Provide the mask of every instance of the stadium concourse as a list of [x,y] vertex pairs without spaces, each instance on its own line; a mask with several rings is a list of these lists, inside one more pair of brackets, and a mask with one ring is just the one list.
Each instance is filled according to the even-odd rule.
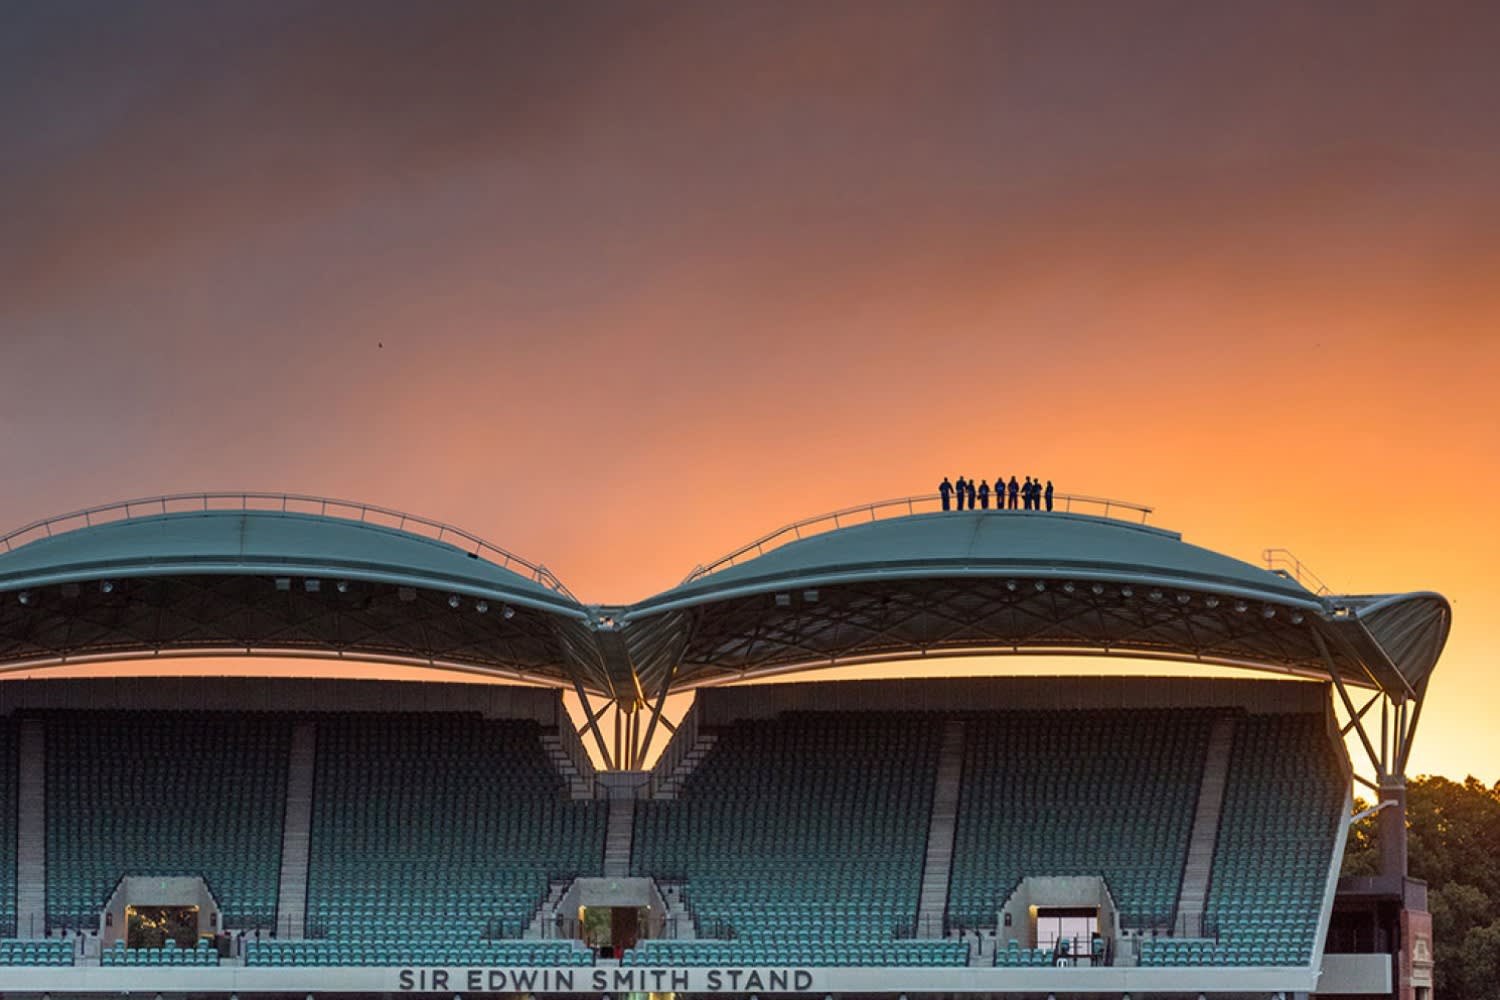
[[[1423,885],[1406,874],[1404,772],[1428,682],[1449,632],[1449,605],[1438,594],[1332,595],[1292,559],[1268,550],[1265,569],[1187,544],[1135,504],[1059,494],[1054,511],[938,511],[936,496],[867,505],[787,526],[689,574],[680,586],[628,606],[583,604],[549,570],[449,525],[368,505],[277,494],[194,494],[109,505],[33,523],[0,539],[0,670],[38,670],[139,657],[287,654],[461,669],[516,684],[172,677],[85,679],[61,675],[0,682],[0,991],[6,996],[518,995],[1196,997],[1431,996],[1431,932]],[[1258,669],[1276,677],[1011,677],[757,684],[754,680],[838,664],[1008,653],[1113,655]],[[1382,835],[1379,877],[1339,878],[1356,783],[1373,790]],[[692,691],[692,707],[674,723],[662,711],[668,695]],[[564,690],[581,699],[582,727],[563,708]]]

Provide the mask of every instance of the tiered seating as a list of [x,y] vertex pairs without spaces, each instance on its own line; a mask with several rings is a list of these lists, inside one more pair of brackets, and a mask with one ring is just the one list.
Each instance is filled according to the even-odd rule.
[[632,866],[637,874],[687,882],[684,894],[703,936],[735,940],[644,944],[628,962],[659,961],[657,948],[680,949],[683,960],[755,963],[795,961],[817,964],[965,964],[968,950],[957,942],[903,940],[914,928],[942,723],[914,713],[789,713],[772,719],[740,722],[722,731],[714,748],[688,780],[679,799],[638,804]]
[[122,875],[179,875],[202,876],[222,908],[225,927],[272,927],[275,917],[290,730],[287,716],[252,713],[151,712],[57,712],[46,716],[47,850],[47,907],[49,928],[92,926]]
[[0,721],[0,937],[10,937],[17,933],[16,921],[18,786],[19,725],[12,717],[2,717]]
[[1173,915],[1207,748],[1212,713],[1199,710],[1115,711],[1020,711],[982,714],[968,723],[949,901],[950,920],[965,927],[995,926],[1000,908],[1025,876],[1102,875],[1126,927],[1169,923]]
[[74,951],[72,942],[55,938],[36,940],[0,940],[0,966],[35,965],[48,966],[69,966],[74,964]]
[[1237,730],[1210,884],[1207,917],[1209,926],[1217,929],[1219,943],[1207,960],[1212,964],[1247,965],[1302,965],[1310,963],[1337,831],[1346,796],[1345,782],[1322,715],[1249,715]]
[[[542,966],[593,965],[593,952],[578,942],[549,940],[484,940],[459,944],[413,943],[402,952],[413,963],[423,965],[512,966]],[[350,940],[264,941],[253,944],[247,952],[247,964],[284,966],[385,965],[390,963],[389,951],[384,943],[372,944]]]
[[161,948],[149,947],[126,948],[124,941],[116,941],[114,945],[101,953],[101,964],[107,966],[125,965],[130,966],[213,966],[219,964],[219,954],[207,940],[200,939],[192,948],[180,948],[174,940],[168,940]]
[[994,965],[1001,967],[1051,967],[1055,961],[1055,954],[1052,949],[1032,948],[1022,948],[1016,940],[1012,940],[1002,947],[997,947],[995,954]]
[[454,713],[395,715],[350,714],[319,719],[308,899],[308,935],[319,940],[292,947],[251,944],[251,962],[276,964],[284,954],[290,962],[385,965],[429,960],[423,956],[480,953],[496,938],[519,937],[548,890],[548,880],[601,873],[606,803],[568,801],[562,779],[545,756],[537,723]]
[[623,956],[621,965],[686,967],[744,964],[748,961],[772,965],[905,966],[961,966],[967,964],[969,951],[967,943],[957,940],[925,940],[909,939],[864,943],[856,942],[833,948],[813,944],[772,941],[749,943],[741,941],[709,940],[676,941],[656,939],[642,942]]
[[1144,966],[1188,965],[1202,965],[1225,964],[1217,961],[1216,940],[1209,938],[1177,938],[1165,937],[1142,940],[1140,950],[1140,964]]

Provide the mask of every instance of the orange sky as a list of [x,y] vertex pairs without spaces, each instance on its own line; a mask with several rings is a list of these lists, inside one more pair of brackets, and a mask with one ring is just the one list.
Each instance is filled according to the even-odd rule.
[[61,5],[12,17],[0,44],[0,176],[0,520],[5,527],[93,502],[195,488],[283,489],[368,500],[454,522],[550,566],[584,600],[627,601],[674,584],[695,565],[787,520],[856,502],[931,490],[943,475],[1042,474],[1066,490],[1144,501],[1189,541],[1254,561],[1265,546],[1287,546],[1340,591],[1438,590],[1454,601],[1455,629],[1424,714],[1412,770],[1500,778],[1494,651],[1500,648],[1500,548],[1491,520],[1500,481],[1495,385],[1500,376],[1500,117],[1496,11],[1450,7],[1191,9],[1153,5],[1024,11],[999,5],[638,6],[610,11],[452,5],[438,21],[420,5],[363,6],[358,33],[337,3],[280,13],[206,5],[148,5],[87,20]]

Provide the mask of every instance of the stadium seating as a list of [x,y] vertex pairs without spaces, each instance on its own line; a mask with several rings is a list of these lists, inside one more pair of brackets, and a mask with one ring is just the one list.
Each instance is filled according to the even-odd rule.
[[74,964],[74,950],[72,942],[55,938],[35,940],[0,940],[0,966],[69,966]]
[[219,964],[219,955],[207,940],[200,939],[192,948],[179,947],[175,941],[169,939],[161,948],[151,947],[126,948],[124,941],[118,941],[110,948],[104,949],[100,956],[101,965],[158,966],[213,966]]
[[788,961],[823,965],[966,964],[968,950],[961,942],[908,940],[914,928],[942,725],[931,716],[894,713],[790,713],[767,720],[742,721],[721,731],[714,748],[687,781],[678,800],[640,802],[636,816],[632,869],[638,874],[685,882],[684,895],[701,935],[718,940],[643,943],[625,957],[626,963],[659,962],[668,954],[690,964],[731,961],[749,964]]
[[1011,940],[1005,945],[996,948],[994,964],[1001,967],[1045,967],[1054,965],[1055,955],[1053,949],[1031,948],[1021,947],[1017,941]]
[[1105,880],[1126,928],[1170,923],[1175,908],[1213,716],[1205,711],[1020,711],[978,714],[968,722],[949,900],[949,920],[963,927],[995,926],[998,912],[1025,876],[1101,875]]
[[[553,966],[594,964],[593,952],[578,942],[549,940],[471,940],[466,942],[409,942],[399,947],[401,961],[425,965]],[[255,941],[247,950],[247,964],[255,966],[273,965],[281,966],[387,965],[392,963],[392,942],[357,938],[332,940],[276,941]]]
[[18,750],[19,723],[11,717],[0,718],[0,938],[13,937],[17,932],[16,894],[17,860]]
[[1214,964],[1303,965],[1310,962],[1336,835],[1345,800],[1346,783],[1332,748],[1322,715],[1250,715],[1236,733],[1223,816],[1212,871],[1207,912],[1209,926],[1216,927],[1220,944]]
[[[537,723],[454,713],[440,716],[349,714],[319,718],[307,918],[308,942],[303,944],[252,942],[248,951],[251,964],[398,964],[472,953],[479,962],[504,938],[519,938],[553,880],[601,873],[606,803],[567,801],[563,781],[545,756]],[[523,942],[535,951],[541,942]]]
[[126,875],[186,875],[203,877],[220,904],[225,928],[269,926],[274,924],[291,717],[256,713],[76,712],[46,714],[47,854],[47,911],[49,928],[93,926],[120,878]]
[[874,942],[847,942],[836,946],[796,940],[700,940],[682,941],[657,939],[641,942],[622,957],[622,965],[649,966],[792,965],[845,966],[962,966],[968,963],[968,945],[964,942],[952,939],[934,940],[903,939]]

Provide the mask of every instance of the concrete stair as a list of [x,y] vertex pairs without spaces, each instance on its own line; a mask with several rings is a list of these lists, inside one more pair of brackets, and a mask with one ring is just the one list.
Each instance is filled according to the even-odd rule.
[[299,939],[305,937],[307,892],[310,857],[310,828],[316,752],[316,725],[311,722],[300,722],[294,728],[291,739],[277,907],[277,933],[280,938]]
[[1203,923],[1213,859],[1221,817],[1235,728],[1235,717],[1225,714],[1216,719],[1212,726],[1177,906],[1173,932],[1179,936],[1195,937],[1204,935]]
[[563,748],[561,738],[555,729],[542,731],[541,739],[545,752],[556,770],[566,781],[570,798],[574,800],[587,800],[593,798],[594,792],[591,781],[579,772],[578,766]]
[[16,937],[26,939],[45,937],[46,931],[46,834],[45,729],[41,719],[23,719],[19,735],[18,778],[16,921]]
[[609,800],[603,872],[604,876],[625,876],[629,874],[630,858],[632,843],[635,799],[631,797],[616,797]]
[[658,799],[674,799],[678,797],[685,782],[690,775],[713,748],[717,740],[717,733],[700,731],[692,746],[686,752],[673,769],[658,785],[654,797]]
[[570,880],[550,881],[548,895],[539,905],[537,910],[522,936],[528,939],[549,939],[555,937],[555,917],[559,904],[571,885]]
[[668,929],[666,935],[677,940],[697,940],[697,935],[695,922],[683,899],[682,886],[679,882],[665,884],[657,883],[667,906],[667,917]]
[[939,938],[945,935],[945,920],[956,826],[956,815],[962,772],[965,728],[961,720],[950,720],[945,726],[938,764],[920,896],[916,936],[924,938]]
[[977,942],[971,937],[965,936],[970,944],[969,967],[993,967],[998,942],[998,938],[992,934],[986,934],[979,936]]

